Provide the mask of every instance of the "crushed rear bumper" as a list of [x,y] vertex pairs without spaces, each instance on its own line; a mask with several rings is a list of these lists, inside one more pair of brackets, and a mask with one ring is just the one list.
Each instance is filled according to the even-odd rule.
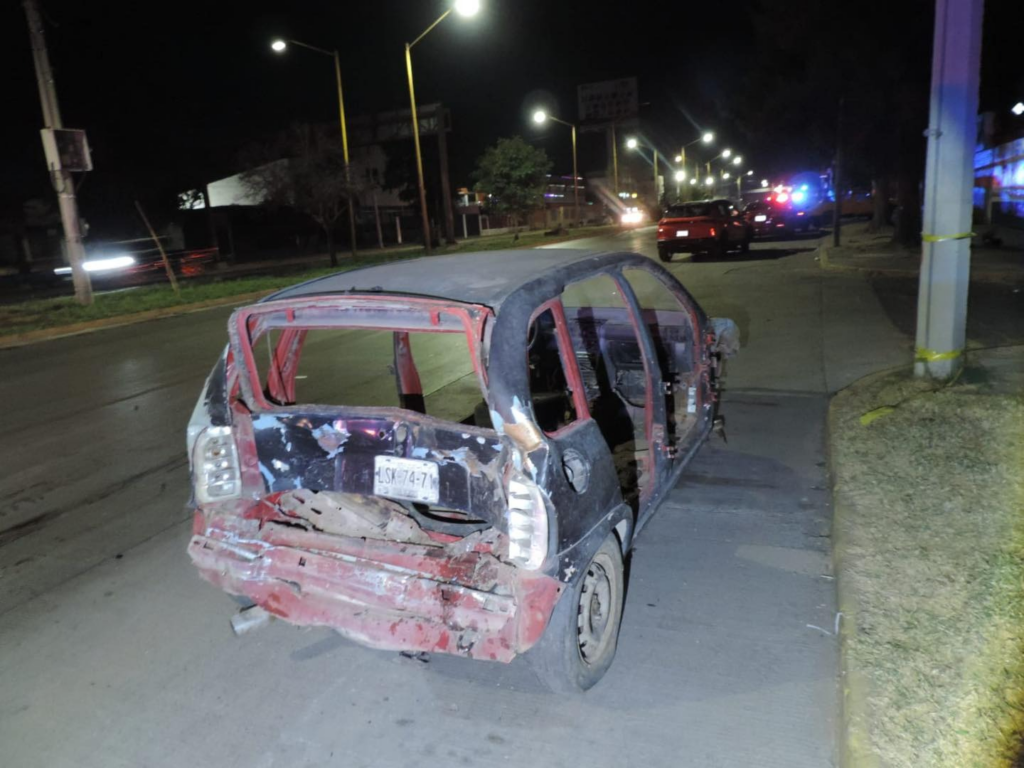
[[507,662],[533,645],[543,632],[563,586],[554,577],[520,570],[498,559],[491,550],[493,542],[483,532],[450,542],[428,545],[327,534],[264,521],[208,516],[198,511],[188,552],[203,578],[232,594],[244,595],[274,615],[297,625],[330,627],[354,641],[378,649],[437,652]]

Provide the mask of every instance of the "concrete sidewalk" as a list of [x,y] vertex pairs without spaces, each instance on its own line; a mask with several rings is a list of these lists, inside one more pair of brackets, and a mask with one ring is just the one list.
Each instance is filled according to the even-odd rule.
[[[896,276],[915,277],[920,273],[921,249],[907,249],[892,242],[893,227],[886,227],[876,233],[869,232],[867,222],[844,223],[842,230],[842,245],[837,248],[831,245],[831,238],[823,242],[819,260],[823,269],[835,271],[859,271]],[[971,280],[983,282],[1024,283],[1024,249],[1018,240],[1001,231],[991,233],[1002,241],[999,245],[984,238],[988,228],[977,227],[971,250]]]

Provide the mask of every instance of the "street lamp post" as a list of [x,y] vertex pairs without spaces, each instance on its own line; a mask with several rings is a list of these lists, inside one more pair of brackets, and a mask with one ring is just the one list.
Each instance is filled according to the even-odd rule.
[[617,201],[619,198],[619,184],[618,161],[617,150],[616,127],[616,121],[611,121],[611,141],[612,149],[613,179],[614,191]]
[[581,226],[579,202],[579,196],[577,162],[577,151],[576,128],[575,124],[564,121],[549,114],[543,110],[536,110],[533,115],[534,122],[541,124],[549,119],[555,122],[571,128],[573,168],[573,179],[575,219],[577,226]]
[[[648,144],[652,151],[653,155],[654,187],[656,205],[660,205],[660,201],[658,197],[658,150],[653,145]],[[627,138],[626,147],[632,150],[636,150],[639,146],[639,141],[634,137],[632,137],[628,139]]]
[[686,178],[686,174],[685,170],[677,170],[674,175],[676,183],[676,193],[677,201],[681,201],[682,197],[681,193],[682,183]]
[[[705,165],[706,169],[707,185],[710,186],[714,185],[714,179],[711,167],[712,162],[719,159],[724,159],[728,160],[732,155],[732,150],[726,147],[720,154],[707,161]],[[742,158],[738,157],[734,163],[735,164],[742,162]]]
[[339,115],[343,154],[345,181],[349,199],[348,204],[351,253],[353,257],[357,255],[357,236],[355,210],[348,143],[342,81],[338,50],[330,51],[295,40],[276,39],[271,44],[271,49],[278,53],[282,53],[286,50],[289,43],[333,58],[339,107]]
[[[410,43],[405,43],[405,59],[411,107],[411,116],[417,168],[418,189],[420,204],[425,250],[428,255],[432,252],[432,246],[424,177],[417,110],[414,88],[414,83],[411,54],[411,49],[439,24],[454,11],[465,17],[474,16],[479,10],[480,4],[479,0],[456,0],[453,6],[448,9],[423,32]],[[444,130],[442,125],[439,130]]]
[[[686,167],[686,149],[691,146],[699,142],[701,143],[708,144],[712,143],[714,139],[714,134],[710,131],[706,131],[696,139],[682,146],[681,149],[680,154],[676,156],[676,162],[681,164],[682,169],[685,171]],[[698,166],[695,162],[695,170]]]

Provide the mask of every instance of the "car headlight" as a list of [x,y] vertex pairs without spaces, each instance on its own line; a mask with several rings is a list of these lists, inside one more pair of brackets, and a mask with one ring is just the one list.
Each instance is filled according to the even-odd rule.
[[209,503],[237,498],[241,491],[241,481],[239,459],[231,428],[226,426],[212,426],[206,428],[200,435],[195,445],[193,467],[196,499],[200,503]]
[[548,513],[544,497],[539,486],[517,472],[510,477],[507,487],[508,508],[507,516],[509,543],[509,558],[522,567],[534,571],[541,566],[547,556],[548,544]]

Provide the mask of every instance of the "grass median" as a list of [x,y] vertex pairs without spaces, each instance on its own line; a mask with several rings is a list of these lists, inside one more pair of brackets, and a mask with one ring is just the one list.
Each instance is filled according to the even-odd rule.
[[[279,265],[280,274],[264,274],[239,277],[204,278],[182,282],[180,298],[166,284],[154,285],[97,293],[93,305],[83,307],[71,297],[32,300],[0,306],[0,337],[85,323],[157,310],[181,308],[242,295],[279,289],[316,277],[366,266],[421,257],[423,251],[403,251],[378,254],[370,252],[355,258],[341,257],[338,268],[325,267],[298,269],[286,262]],[[470,252],[532,247],[579,238],[605,235],[618,231],[613,225],[575,229],[556,235],[547,235],[540,231],[522,233],[517,241],[511,234],[468,240],[446,249],[440,253]]]
[[831,417],[831,444],[837,503],[836,533],[841,609],[851,612],[844,637],[844,667],[849,679],[865,681],[851,710],[864,722],[847,723],[849,740],[885,766],[1011,766],[1019,758],[1024,712],[1024,399],[991,392],[981,379],[969,385],[962,382],[942,389],[902,374],[882,375],[859,383],[835,397]]

